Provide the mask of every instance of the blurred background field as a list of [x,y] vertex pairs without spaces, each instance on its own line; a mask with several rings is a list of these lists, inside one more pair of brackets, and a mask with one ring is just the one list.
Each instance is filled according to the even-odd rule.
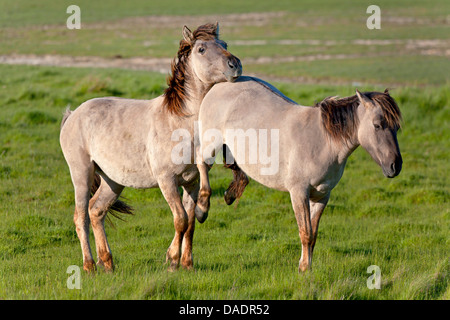
[[[368,1],[285,1],[219,1],[212,6],[206,1],[109,1],[105,2],[77,1],[81,11],[82,28],[78,30],[66,29],[67,7],[73,2],[67,1],[38,1],[1,1],[0,20],[0,55],[45,55],[94,56],[109,59],[140,57],[147,58],[172,58],[177,49],[181,28],[185,24],[192,28],[207,22],[220,21],[223,40],[228,41],[235,54],[243,58],[246,74],[255,73],[288,81],[341,83],[364,82],[375,84],[441,85],[447,81],[450,44],[448,36],[450,4],[446,1],[432,1],[424,5],[422,1],[378,1],[381,11],[381,30],[369,30],[366,26]],[[159,68],[169,70],[165,61]]]
[[[0,1],[0,298],[7,299],[449,299],[449,165],[450,40],[449,35],[450,3],[446,1],[378,1],[381,11],[381,30],[368,30],[366,25],[368,1],[217,1],[212,5],[207,1],[59,1]],[[227,207],[222,197],[232,174],[216,165],[211,172],[213,195],[210,215],[205,224],[197,225],[194,241],[194,272],[168,273],[164,264],[165,252],[173,235],[172,215],[159,190],[125,190],[124,195],[136,209],[136,215],[107,229],[117,268],[114,275],[98,273],[96,277],[82,276],[82,290],[69,290],[66,285],[68,265],[82,265],[81,252],[73,223],[73,189],[67,167],[59,147],[59,125],[62,112],[68,104],[73,109],[89,98],[110,95],[147,100],[162,94],[171,59],[175,56],[183,24],[193,29],[202,23],[220,21],[221,38],[228,42],[229,50],[243,61],[244,74],[257,76],[272,83],[297,102],[308,105],[332,95],[346,96],[354,94],[355,88],[368,91],[389,89],[403,112],[404,123],[398,137],[404,163],[401,175],[391,180],[384,178],[380,169],[361,148],[350,157],[343,178],[335,189],[321,221],[312,272],[297,274],[300,247],[297,227],[288,194],[268,189],[252,181],[237,206]],[[81,9],[82,30],[68,30],[66,7],[76,3]],[[381,266],[382,290],[369,290],[366,285],[369,265]]]

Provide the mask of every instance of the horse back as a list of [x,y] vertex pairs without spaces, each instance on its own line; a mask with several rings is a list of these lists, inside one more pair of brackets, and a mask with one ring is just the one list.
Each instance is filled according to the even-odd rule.
[[122,185],[136,187],[145,187],[149,184],[154,184],[154,180],[149,159],[153,141],[148,138],[152,136],[152,131],[158,130],[155,126],[157,116],[154,101],[150,100],[144,100],[124,99],[112,97],[91,99],[82,104],[67,117],[61,131],[60,139],[62,149],[69,163],[72,158],[88,158],[96,164],[100,170],[114,181]]

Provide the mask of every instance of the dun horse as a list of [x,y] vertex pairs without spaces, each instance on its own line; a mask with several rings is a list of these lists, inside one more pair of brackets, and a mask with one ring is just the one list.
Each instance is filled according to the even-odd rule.
[[[195,209],[198,193],[198,171],[195,164],[174,164],[171,160],[171,150],[176,143],[171,140],[172,132],[176,129],[183,128],[192,133],[202,99],[211,87],[216,83],[227,81],[233,82],[241,75],[242,67],[239,59],[229,53],[225,42],[219,40],[218,24],[206,24],[191,32],[187,27],[183,27],[183,35],[176,59],[172,63],[171,75],[168,79],[168,86],[163,95],[152,100],[139,100],[110,97],[93,99],[85,102],[74,111],[66,111],[61,124],[60,143],[65,158],[68,164],[75,191],[75,208],[74,221],[82,249],[84,270],[91,271],[96,268],[92,255],[89,242],[89,224],[92,223],[98,259],[97,264],[103,266],[106,271],[112,271],[114,266],[104,227],[104,221],[110,207],[129,214],[130,208],[118,199],[124,187],[129,187],[142,189],[159,187],[169,205],[174,217],[175,236],[167,252],[166,256],[171,268],[176,268],[181,260],[183,267],[192,268],[192,242],[195,220]],[[183,199],[179,195],[178,186],[184,188]],[[94,194],[90,200],[91,186]],[[206,215],[198,208],[201,216]]]
[[[311,267],[313,250],[316,242],[320,217],[329,200],[331,191],[342,177],[347,158],[360,144],[381,167],[385,177],[393,178],[401,172],[402,160],[397,140],[397,132],[400,126],[401,115],[398,106],[387,90],[383,93],[377,92],[360,93],[357,89],[355,96],[339,99],[334,97],[328,98],[312,107],[299,106],[272,86],[258,79],[242,76],[237,82],[216,84],[206,95],[200,108],[199,119],[202,140],[196,155],[201,178],[199,202],[207,203],[210,192],[207,163],[211,163],[223,144],[236,145],[227,134],[227,130],[240,130],[245,133],[248,129],[265,130],[277,129],[279,133],[276,141],[267,142],[271,153],[279,152],[279,161],[277,173],[263,174],[264,165],[259,162],[251,164],[246,160],[253,146],[245,145],[245,153],[238,154],[235,148],[227,149],[232,157],[227,156],[227,163],[236,162],[246,174],[258,182],[270,188],[289,192],[299,231],[302,247],[302,253],[299,264],[299,271],[305,271]],[[245,177],[232,183],[242,186],[240,193],[246,184],[246,176],[235,172],[235,177]],[[218,130],[221,134],[221,140],[215,136],[208,142],[208,130]],[[234,171],[240,171],[235,163]]]

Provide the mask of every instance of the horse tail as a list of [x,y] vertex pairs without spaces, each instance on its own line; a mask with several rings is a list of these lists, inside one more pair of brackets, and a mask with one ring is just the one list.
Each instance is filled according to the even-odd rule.
[[233,180],[224,194],[224,198],[227,205],[231,205],[236,199],[239,200],[249,182],[247,175],[238,167],[236,163],[232,165],[223,164],[225,167],[231,169],[233,173]]
[[[123,201],[119,199],[118,198],[108,210],[108,213],[114,217],[120,220],[125,221],[122,217],[123,214],[131,215],[135,214],[133,212],[133,208]],[[101,183],[101,178],[99,174],[95,172],[94,175],[94,181],[91,187],[91,198],[93,197],[96,192],[99,188]],[[108,215],[107,216],[107,221],[112,225],[110,226],[114,226]]]
[[70,106],[68,106],[63,114],[63,117],[61,123],[60,129],[61,131],[63,127],[69,116],[71,115],[72,111],[70,110]]
[[224,199],[227,205],[231,205],[236,199],[239,200],[249,182],[249,180],[247,176],[237,164],[233,158],[233,163],[228,164],[226,160],[226,156],[229,148],[225,145],[223,145],[224,167],[232,170],[233,174],[233,180],[224,194]]

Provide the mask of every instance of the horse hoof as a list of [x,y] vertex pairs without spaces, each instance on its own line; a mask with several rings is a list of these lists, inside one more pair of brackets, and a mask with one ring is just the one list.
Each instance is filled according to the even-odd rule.
[[174,272],[178,270],[179,266],[179,264],[173,261],[170,261],[167,271],[168,269],[168,272]]
[[166,253],[166,259],[165,264],[169,264],[168,270],[169,272],[173,272],[177,270],[179,266],[180,260],[180,259],[172,256],[170,252],[170,248],[169,248]]
[[310,264],[306,263],[300,263],[298,270],[299,273],[303,273],[311,270],[312,269]]
[[83,270],[87,272],[88,273],[94,273],[96,270],[96,266],[94,262],[95,261],[89,260],[91,261],[85,261],[83,264]]
[[101,253],[99,258],[98,259],[97,265],[102,267],[105,272],[108,273],[112,273],[114,270],[114,266],[113,259],[111,253],[107,252],[102,252],[104,253]]
[[225,191],[224,194],[224,199],[227,205],[229,205],[233,204],[236,199],[234,196],[230,195],[231,194],[227,191]]
[[113,273],[114,271],[114,264],[113,266],[112,261],[107,263],[105,263],[101,260],[100,259],[97,263],[97,267],[98,266],[102,267],[105,272],[108,273]]
[[195,214],[196,217],[199,223],[201,223],[205,222],[208,216],[208,211],[205,211],[203,210],[197,205],[194,210]]
[[183,269],[190,271],[193,271],[194,269],[193,264],[191,261],[190,263],[182,264]]

